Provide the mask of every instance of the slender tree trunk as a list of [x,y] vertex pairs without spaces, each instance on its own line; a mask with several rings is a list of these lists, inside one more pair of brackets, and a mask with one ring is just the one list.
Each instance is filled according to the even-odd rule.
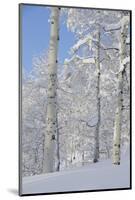
[[59,8],[55,7],[53,7],[51,13],[51,19],[50,38],[50,42],[49,57],[48,76],[48,81],[47,106],[46,125],[45,139],[44,148],[44,170],[43,168],[44,173],[47,173],[55,171],[55,166],[54,168],[55,162],[55,154],[57,139],[56,140],[57,136],[57,112],[56,103],[57,105],[56,99],[57,71],[57,58],[58,46],[59,34],[58,36],[59,28]]
[[96,85],[97,93],[96,95],[97,99],[97,107],[98,119],[95,131],[95,145],[94,154],[94,158],[93,162],[98,162],[99,158],[99,136],[100,120],[100,114],[101,116],[100,111],[101,113],[100,108],[100,28],[98,31],[97,41],[98,39],[97,53],[96,58],[96,62],[97,78],[97,87]]
[[[119,165],[120,163],[120,152],[121,134],[121,125],[122,111],[123,99],[122,95],[123,91],[123,80],[124,66],[123,67],[123,68],[118,74],[118,86],[117,91],[118,95],[117,102],[117,106],[115,115],[114,130],[113,147],[113,164]],[[127,23],[123,24],[122,23],[121,32],[121,39],[120,44],[121,42],[120,57],[120,66],[124,64],[123,63],[123,61],[126,56],[126,44],[127,30]]]
[[122,73],[123,72],[119,73],[118,82],[118,92],[117,107],[115,115],[114,133],[113,150],[113,164],[115,164],[119,165],[120,163],[120,147],[121,131],[121,117],[122,111],[121,113],[122,107],[122,82],[123,76],[122,78]]
[[59,145],[60,147],[59,134],[58,121],[58,113],[57,116],[57,122],[56,120],[57,128],[57,164],[56,171],[60,171],[60,149]]
[[85,153],[83,149],[82,154],[82,166],[84,166]]
[[73,163],[73,159],[74,149],[73,145],[74,146],[73,138],[72,136],[71,147],[71,152],[70,163]]

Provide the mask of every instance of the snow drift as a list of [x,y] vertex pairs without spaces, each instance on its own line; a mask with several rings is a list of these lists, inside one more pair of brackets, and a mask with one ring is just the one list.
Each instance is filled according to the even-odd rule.
[[102,161],[98,163],[93,164],[89,164],[83,167],[77,168],[75,169],[51,173],[44,175],[38,175],[30,177],[27,177],[23,178],[23,182],[22,187],[23,194],[38,193],[61,192],[72,191],[91,190],[106,189],[125,188],[129,188],[130,186],[130,163],[126,156],[121,162],[121,165],[112,165],[111,160]]

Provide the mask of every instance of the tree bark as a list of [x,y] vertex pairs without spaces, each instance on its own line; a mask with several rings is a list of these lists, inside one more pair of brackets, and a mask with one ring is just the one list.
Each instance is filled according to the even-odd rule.
[[57,104],[56,94],[57,84],[57,58],[58,46],[59,34],[58,36],[59,28],[59,8],[55,7],[53,7],[51,11],[51,17],[50,40],[50,45],[48,58],[49,62],[48,69],[48,83],[47,102],[47,106],[46,125],[45,139],[44,148],[44,170],[43,168],[44,173],[47,173],[55,171],[55,153],[57,142]]
[[95,143],[94,154],[94,158],[93,162],[98,162],[99,158],[99,136],[100,120],[101,111],[100,106],[100,60],[99,62],[100,58],[100,28],[98,28],[97,38],[98,42],[97,49],[96,62],[97,78],[97,85],[96,87],[97,91],[96,89],[97,93],[96,95],[97,99],[97,113],[98,113],[97,115],[98,119],[95,131]]
[[117,106],[115,116],[114,132],[113,151],[113,164],[115,164],[119,165],[120,163],[120,147],[121,131],[121,120],[122,110],[121,112],[122,108],[122,84],[123,86],[122,82],[123,76],[121,71],[118,76],[118,93]]
[[[117,106],[115,115],[114,130],[113,147],[113,164],[120,165],[120,152],[121,134],[121,122],[122,114],[123,96],[122,97],[123,89],[123,77],[124,71],[125,69],[123,65],[123,69],[118,73],[118,85],[117,92],[118,96],[117,101]],[[126,21],[123,25],[122,23],[121,29],[120,50],[120,67],[121,65],[122,67],[124,58],[126,58],[126,40],[128,28],[127,27],[127,23]]]
[[57,114],[56,124],[57,126],[57,162],[56,171],[60,171],[60,145],[59,134],[58,121],[58,112]]

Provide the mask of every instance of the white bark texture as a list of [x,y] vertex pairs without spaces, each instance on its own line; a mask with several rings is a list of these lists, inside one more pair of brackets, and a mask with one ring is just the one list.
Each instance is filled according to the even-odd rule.
[[57,112],[56,124],[57,128],[56,126],[57,130],[57,148],[56,153],[57,151],[56,155],[57,153],[56,158],[57,156],[57,162],[56,171],[60,171],[60,145],[59,136],[59,132],[58,123],[59,125],[58,120],[58,114]]
[[94,154],[94,158],[93,162],[98,162],[99,158],[99,136],[100,120],[100,114],[101,116],[100,111],[100,61],[99,63],[100,57],[100,29],[99,27],[97,38],[98,43],[97,48],[96,63],[97,79],[97,87],[96,85],[97,89],[96,87],[97,91],[96,89],[97,93],[96,95],[97,101],[97,109],[98,119],[95,131],[95,145]]
[[122,96],[123,90],[123,75],[125,68],[125,64],[124,66],[123,62],[126,56],[126,40],[128,28],[127,27],[127,23],[126,21],[123,25],[122,23],[121,32],[121,39],[120,44],[121,42],[120,53],[120,66],[122,66],[123,64],[122,70],[119,71],[118,76],[118,86],[117,90],[118,95],[117,102],[117,106],[115,115],[114,130],[113,147],[113,164],[120,165],[120,152],[121,134],[121,126],[122,114],[123,98],[123,94]]
[[51,13],[51,17],[50,40],[49,58],[48,73],[48,87],[47,100],[47,104],[46,127],[45,137],[44,150],[44,167],[43,169],[44,173],[47,173],[55,171],[55,154],[57,142],[57,97],[56,93],[57,85],[57,58],[58,46],[59,34],[58,36],[59,30],[59,8],[55,7],[53,7]]

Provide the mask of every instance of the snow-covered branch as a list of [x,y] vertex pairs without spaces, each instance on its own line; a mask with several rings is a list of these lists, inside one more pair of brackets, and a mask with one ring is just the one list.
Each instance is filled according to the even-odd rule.
[[103,27],[103,29],[106,33],[109,32],[118,31],[122,29],[124,24],[128,24],[129,22],[129,16],[123,16],[121,20],[116,24],[113,23],[113,24],[106,25],[106,27]]
[[82,64],[95,64],[95,58],[89,56],[87,57],[82,57],[77,55],[73,55],[70,59],[65,59],[64,65],[65,64],[66,65],[71,63],[75,61],[82,61]]
[[92,34],[89,34],[84,37],[86,38],[81,39],[72,47],[72,51],[75,52],[83,45],[88,44],[90,47],[91,45],[91,43],[94,42],[98,42],[97,39],[94,38],[90,35]]
[[[108,29],[107,30],[104,26],[103,28],[104,32],[108,33],[109,32],[117,31],[121,29],[121,25],[120,27],[115,27]],[[108,28],[109,28],[109,27],[108,26]]]

